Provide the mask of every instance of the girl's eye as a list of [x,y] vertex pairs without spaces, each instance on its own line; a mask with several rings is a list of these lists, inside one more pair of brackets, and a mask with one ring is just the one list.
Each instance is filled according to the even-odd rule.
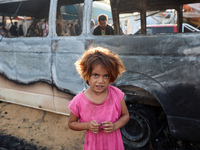
[[105,75],[105,78],[109,78],[109,75]]
[[93,74],[94,77],[98,77],[98,75],[97,74]]

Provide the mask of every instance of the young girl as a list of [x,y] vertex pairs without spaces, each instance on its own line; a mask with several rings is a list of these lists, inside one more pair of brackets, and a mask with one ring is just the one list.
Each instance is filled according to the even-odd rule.
[[124,93],[116,87],[109,85],[110,83],[114,82],[121,73],[125,71],[122,63],[119,57],[115,54],[109,50],[98,47],[96,48],[90,49],[85,52],[80,60],[78,60],[75,64],[78,72],[81,76],[87,83],[89,86],[89,88],[75,96],[72,101],[69,102],[69,108],[71,112],[69,119],[69,128],[78,131],[83,130],[87,130],[85,138],[84,150],[123,150],[124,148],[120,130],[120,128],[126,124],[129,120],[129,114],[125,102],[124,97]]

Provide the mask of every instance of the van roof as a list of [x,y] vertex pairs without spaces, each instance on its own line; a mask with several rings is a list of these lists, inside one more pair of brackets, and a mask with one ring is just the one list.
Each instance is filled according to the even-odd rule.
[[199,0],[125,0],[110,0],[114,6],[118,11],[118,12],[122,13],[139,12],[145,8],[145,9],[150,11],[154,10],[158,10],[175,9],[179,9],[180,6],[184,4],[193,3],[199,3]]
[[[9,14],[15,14],[17,11],[17,15],[25,15],[33,17],[37,17],[39,16],[41,17],[48,16],[48,12],[50,3],[48,2],[51,0],[0,0],[0,13]],[[42,7],[45,6],[45,8]],[[40,5],[37,4],[39,3]],[[19,8],[21,9],[18,9]]]

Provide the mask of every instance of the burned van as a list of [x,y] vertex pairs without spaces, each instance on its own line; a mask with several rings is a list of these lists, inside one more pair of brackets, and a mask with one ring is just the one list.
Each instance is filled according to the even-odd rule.
[[[125,98],[130,114],[130,121],[121,130],[126,149],[135,148],[139,149],[151,145],[151,147],[157,147],[156,142],[160,140],[161,134],[163,142],[166,138],[173,138],[181,140],[200,142],[200,58],[200,43],[199,20],[194,18],[200,18],[198,7],[194,7],[194,5],[199,6],[199,0],[125,0],[44,0],[0,0],[0,92],[0,100],[54,112],[66,115],[70,113],[67,106],[69,101],[78,93],[87,88],[86,83],[79,77],[74,66],[74,63],[82,53],[90,47],[95,47],[100,46],[111,50],[119,55],[123,62],[126,68],[126,72],[121,75],[113,85],[121,89],[125,94]],[[108,24],[114,28],[114,35],[106,36],[95,36],[91,31],[91,19],[98,25],[97,16],[105,13],[108,17]],[[147,25],[153,24],[176,24],[177,29],[177,33],[172,33],[146,34]],[[182,23],[187,24],[188,32],[183,34]],[[135,33],[141,27],[141,35],[135,35]],[[187,5],[191,10],[185,9]]]

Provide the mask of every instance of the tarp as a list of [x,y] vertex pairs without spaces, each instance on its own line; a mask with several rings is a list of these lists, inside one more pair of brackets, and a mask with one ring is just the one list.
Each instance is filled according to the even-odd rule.
[[105,14],[109,17],[107,18],[112,18],[111,8],[110,5],[109,5],[105,3],[97,2],[93,2],[92,11],[92,19],[96,20],[98,15],[103,14]]
[[192,4],[188,4],[188,6],[192,7],[195,12],[199,14],[200,14],[200,3],[196,3]]
[[[97,16],[101,14],[106,14],[110,20],[111,17],[112,18],[111,8],[110,5],[109,5],[105,3],[95,2],[93,3],[92,12],[92,18],[96,23]],[[79,19],[78,18],[78,9],[80,8],[75,6],[77,5],[68,5],[70,6],[65,6],[65,9],[61,12],[64,19],[73,20]],[[82,5],[81,7],[83,7]]]
[[63,19],[72,20],[77,20],[79,16],[78,9],[80,8],[75,6],[77,5],[67,5],[69,6],[65,6],[65,8],[63,12],[61,12],[62,14]]

